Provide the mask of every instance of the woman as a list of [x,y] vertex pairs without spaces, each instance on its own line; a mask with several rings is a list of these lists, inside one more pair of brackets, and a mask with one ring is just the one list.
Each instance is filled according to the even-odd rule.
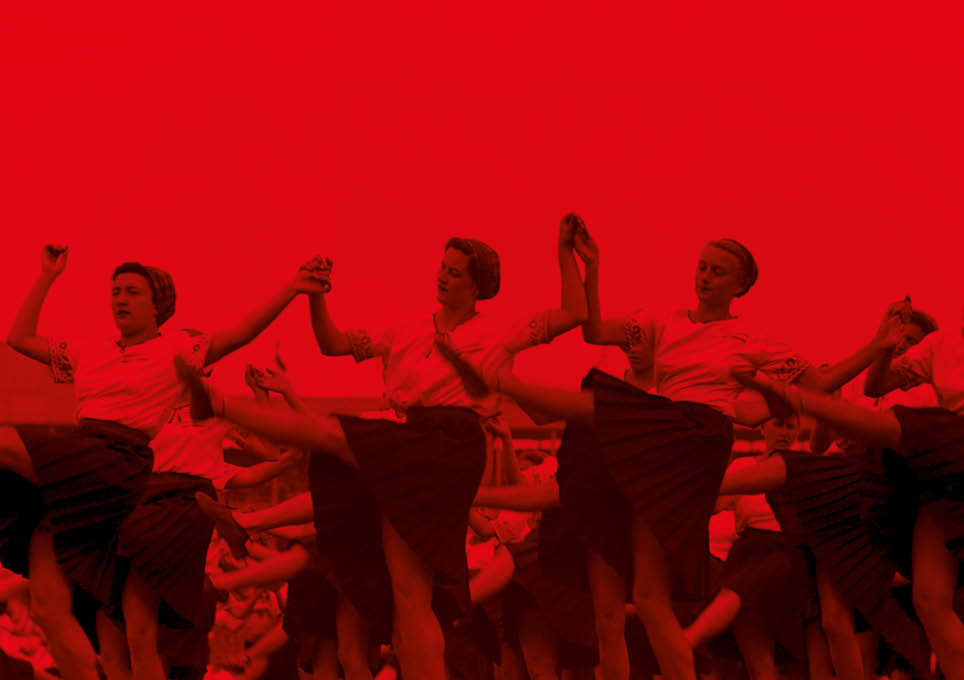
[[690,680],[695,676],[693,653],[673,610],[673,600],[704,601],[707,577],[706,530],[732,446],[732,421],[755,425],[766,419],[766,408],[738,400],[742,388],[728,372],[731,366],[753,365],[786,381],[798,381],[826,391],[853,379],[877,354],[876,340],[825,372],[817,371],[781,344],[764,341],[730,311],[733,300],[747,293],[757,278],[757,265],[747,249],[729,238],[711,242],[701,251],[694,278],[697,300],[696,308],[663,315],[640,313],[624,318],[602,320],[598,294],[599,250],[583,231],[576,235],[576,249],[586,263],[586,287],[589,316],[583,335],[591,343],[624,346],[635,374],[652,367],[656,394],[648,394],[632,384],[593,369],[579,393],[524,384],[507,372],[483,371],[463,361],[471,385],[488,378],[493,387],[533,410],[567,419],[568,426],[560,454],[559,484],[563,505],[573,508],[584,523],[583,537],[589,542],[588,572],[594,600],[602,670],[606,678],[628,678],[629,664],[624,635],[626,595],[628,591],[647,632],[664,677]]
[[[562,305],[512,325],[477,309],[478,302],[493,298],[500,289],[499,257],[491,247],[474,239],[453,238],[448,241],[437,277],[437,312],[387,329],[341,331],[329,314],[324,294],[311,297],[312,324],[321,352],[327,356],[353,355],[358,362],[378,357],[383,363],[386,395],[404,422],[344,416],[308,417],[263,410],[229,399],[214,399],[214,413],[269,438],[311,448],[310,475],[319,545],[329,552],[340,588],[377,630],[390,627],[403,672],[409,677],[444,678],[444,645],[439,617],[446,623],[470,612],[464,545],[469,509],[485,466],[486,438],[482,424],[499,413],[500,399],[494,395],[475,397],[468,394],[457,372],[435,347],[435,337],[442,334],[484,366],[511,361],[512,355],[575,327],[585,319],[585,299],[572,246],[572,234],[580,219],[572,214],[561,220],[558,253],[562,282]],[[384,566],[372,564],[364,550],[374,541],[383,548]],[[184,376],[193,383],[198,406],[210,399],[196,375]],[[319,260],[309,265],[320,277],[327,274],[327,263]],[[384,570],[388,570],[390,599],[385,597]]]
[[[817,417],[846,437],[898,453],[911,471],[913,492],[920,506],[911,541],[913,603],[947,680],[964,679],[964,624],[953,609],[959,562],[964,554],[964,448],[964,338],[960,329],[934,331],[895,362],[892,357],[901,335],[895,334],[868,372],[865,387],[866,396],[880,397],[896,389],[928,384],[933,387],[941,408],[911,408],[898,405],[882,412],[830,398],[807,390],[776,385],[762,376],[744,374],[737,377],[747,385],[762,392],[774,409],[788,409]],[[727,481],[731,488],[772,488],[786,484],[797,499],[815,551],[822,550],[828,565],[838,564],[840,583],[871,623],[903,615],[880,591],[890,587],[898,556],[907,546],[893,544],[897,537],[885,535],[886,544],[858,552],[854,548],[873,544],[859,516],[847,523],[838,515],[833,524],[818,520],[829,504],[820,498],[844,498],[845,484],[829,470],[815,469],[791,456],[780,456]],[[915,655],[892,642],[893,646],[912,663],[926,672],[926,654],[921,643]]]
[[[183,389],[174,370],[175,357],[198,369],[243,346],[269,325],[296,295],[320,290],[320,283],[303,271],[280,292],[236,327],[210,335],[194,331],[160,332],[160,328],[174,314],[176,297],[172,277],[161,269],[125,262],[112,275],[111,306],[119,338],[92,342],[77,342],[37,335],[37,323],[48,291],[67,265],[68,249],[64,246],[46,246],[42,251],[41,273],[22,304],[8,337],[8,344],[19,353],[50,366],[55,381],[74,383],[78,425],[66,427],[21,427],[4,454],[40,488],[47,520],[33,534],[29,548],[29,565],[34,613],[49,640],[57,665],[68,679],[96,680],[97,674],[93,649],[71,613],[71,582],[94,596],[103,606],[109,606],[115,582],[116,547],[120,525],[141,499],[153,464],[149,441],[168,419]],[[145,589],[132,589],[122,603],[130,640],[157,624],[156,594]],[[154,655],[143,667],[132,657],[136,677],[152,680],[164,677]]]
[[[731,626],[750,678],[754,680],[773,680],[778,677],[774,644],[778,642],[796,659],[804,659],[804,620],[808,614],[815,615],[816,593],[806,555],[783,535],[782,526],[769,501],[774,499],[756,495],[726,497],[725,507],[735,512],[739,535],[723,566],[720,591],[685,632],[694,648]],[[770,419],[763,427],[764,451],[757,459],[764,460],[776,451],[792,449],[799,429],[799,418],[791,417]],[[740,469],[754,463],[742,457],[733,462],[729,469]]]

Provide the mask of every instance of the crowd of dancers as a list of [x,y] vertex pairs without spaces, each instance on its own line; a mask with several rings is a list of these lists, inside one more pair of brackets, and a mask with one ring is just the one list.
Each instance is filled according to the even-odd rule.
[[[320,639],[307,663],[315,678],[371,679],[373,645],[392,651],[404,680],[473,677],[452,651],[468,645],[509,676],[689,679],[720,673],[721,639],[730,634],[752,680],[776,678],[795,667],[812,679],[865,680],[878,671],[860,631],[875,633],[891,651],[893,677],[964,679],[964,625],[954,605],[964,547],[964,338],[959,328],[943,329],[908,299],[890,305],[866,344],[835,364],[816,366],[730,310],[756,284],[758,269],[750,250],[734,239],[711,240],[697,256],[692,308],[664,312],[649,306],[622,318],[603,318],[599,293],[600,251],[581,218],[571,213],[560,221],[558,242],[560,305],[515,321],[487,313],[479,304],[500,291],[500,261],[495,249],[477,239],[451,238],[443,247],[433,315],[345,330],[330,315],[326,299],[333,289],[331,260],[311,258],[271,299],[233,327],[221,330],[169,330],[177,296],[169,273],[130,261],[113,270],[110,306],[119,336],[93,340],[37,336],[38,319],[48,291],[67,266],[67,247],[45,246],[40,271],[8,334],[11,348],[49,366],[54,380],[75,385],[77,425],[0,427],[0,564],[29,579],[31,615],[42,630],[61,675],[70,680],[162,680],[172,671],[158,644],[163,628],[207,632],[215,593],[255,583],[289,582],[285,628],[295,638],[308,627]],[[299,295],[308,298],[311,327],[322,355],[381,360],[389,411],[379,417],[311,412],[294,393],[282,367],[246,372],[256,400],[221,395],[209,382],[206,368],[255,339]],[[623,378],[590,369],[578,390],[529,384],[513,374],[514,355],[579,327],[587,343],[619,346],[629,361]],[[566,422],[555,474],[523,474],[502,415],[503,394],[539,423]],[[217,502],[219,490],[263,483],[299,462],[305,456],[311,490],[255,512],[240,512]],[[290,539],[292,548],[212,580],[205,573],[206,554],[215,528],[238,558],[258,551],[249,534],[268,530]],[[234,427],[269,460],[245,470],[225,465],[221,442]],[[740,535],[722,561],[710,552],[711,516],[723,509],[734,510]],[[733,460],[734,425],[761,427],[766,447],[757,457]],[[815,420],[809,451],[796,446],[801,414]]]

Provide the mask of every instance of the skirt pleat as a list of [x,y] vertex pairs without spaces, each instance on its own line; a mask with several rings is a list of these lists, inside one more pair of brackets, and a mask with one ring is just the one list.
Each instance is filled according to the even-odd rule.
[[376,629],[383,629],[391,620],[391,591],[381,543],[381,519],[382,514],[405,542],[433,571],[435,590],[433,606],[444,627],[469,615],[471,608],[464,543],[468,525],[468,515],[485,466],[485,439],[477,414],[467,409],[446,407],[410,408],[406,423],[341,416],[337,416],[360,468],[356,469],[320,452],[313,453],[309,471],[319,548],[331,559],[337,584],[363,615],[376,622]]
[[53,537],[55,556],[66,576],[106,606],[111,606],[117,572],[116,551],[120,526],[142,499],[153,461],[148,439],[143,433],[112,422],[84,420],[79,426],[52,427],[44,426],[22,426],[17,428],[35,468]]
[[130,567],[144,577],[161,599],[160,623],[173,627],[193,626],[204,590],[206,557],[215,523],[201,511],[193,495],[198,491],[216,499],[216,490],[209,479],[176,473],[156,473],[151,475],[143,499],[121,526],[118,556],[129,561]]
[[853,604],[871,626],[918,669],[925,670],[929,667],[930,648],[922,628],[902,611],[892,597],[891,587],[898,566],[895,552],[882,546],[879,536],[865,516],[866,505],[863,500],[863,459],[843,455],[817,456],[807,453],[782,453],[787,465],[787,494],[796,507],[807,542],[814,554],[818,565],[826,571],[845,599]]
[[283,629],[291,639],[297,641],[307,635],[315,639],[336,640],[335,615],[337,594],[328,581],[321,569],[313,569],[310,565],[307,569],[298,574],[288,582],[288,594],[283,619]]
[[673,575],[674,595],[687,600],[699,600],[706,597],[709,581],[708,525],[732,450],[733,430],[730,418],[703,404],[678,402],[652,395],[601,371],[593,370],[586,379],[594,394],[596,435],[600,455],[607,473],[637,514],[641,516],[667,554]]

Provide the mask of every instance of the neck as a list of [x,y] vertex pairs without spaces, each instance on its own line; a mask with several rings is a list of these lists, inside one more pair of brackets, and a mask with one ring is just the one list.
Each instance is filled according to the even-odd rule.
[[465,305],[456,307],[442,306],[440,310],[436,313],[436,324],[439,330],[444,332],[454,329],[455,327],[473,317],[477,312],[476,307],[474,302]]
[[144,343],[157,337],[158,335],[158,330],[155,326],[154,328],[148,328],[129,334],[121,334],[120,344],[126,347]]
[[711,305],[701,301],[695,310],[690,313],[692,320],[700,323],[731,319],[733,316],[730,311],[730,303],[728,302],[722,305]]

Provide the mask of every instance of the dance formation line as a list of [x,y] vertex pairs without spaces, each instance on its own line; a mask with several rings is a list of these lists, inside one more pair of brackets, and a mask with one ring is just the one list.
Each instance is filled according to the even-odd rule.
[[[31,610],[65,679],[161,680],[174,671],[158,640],[164,630],[182,628],[202,642],[211,626],[216,594],[254,584],[290,583],[284,626],[276,640],[321,638],[306,659],[314,678],[371,679],[371,645],[389,645],[404,678],[442,679],[461,672],[453,650],[460,634],[511,677],[509,658],[515,655],[531,678],[589,675],[622,680],[636,672],[686,680],[711,672],[728,629],[752,678],[779,678],[778,650],[800,661],[811,678],[862,680],[875,664],[858,642],[857,628],[869,628],[890,646],[903,677],[932,678],[934,661],[947,680],[964,679],[964,625],[954,607],[964,535],[964,339],[904,300],[890,305],[869,342],[835,364],[817,367],[731,311],[732,302],[753,288],[759,271],[751,252],[733,238],[710,241],[696,259],[694,307],[663,312],[648,306],[623,318],[603,318],[599,295],[600,251],[580,217],[570,213],[559,226],[560,305],[512,321],[489,313],[479,303],[500,293],[499,254],[482,240],[452,237],[445,245],[437,277],[437,311],[395,324],[343,330],[329,314],[333,262],[315,256],[237,326],[219,331],[169,330],[177,296],[171,276],[158,268],[128,261],[112,272],[111,305],[118,336],[93,342],[36,335],[43,300],[68,263],[66,246],[45,246],[40,271],[7,336],[12,349],[49,366],[54,380],[75,385],[77,426],[0,428],[0,564],[29,579]],[[300,295],[308,296],[311,326],[322,355],[382,361],[385,390],[394,418],[310,413],[292,389],[282,366],[245,372],[255,402],[216,393],[204,369],[251,341]],[[579,327],[586,343],[619,346],[629,364],[622,379],[593,368],[575,391],[521,381],[512,373],[515,354]],[[501,413],[505,394],[538,422],[566,421],[554,476],[522,472]],[[259,484],[301,463],[306,455],[310,491],[261,510],[242,513],[217,503],[218,490]],[[740,534],[724,562],[709,554],[710,515],[733,509]],[[205,556],[215,528],[248,567],[208,578]],[[234,427],[251,433],[244,444],[267,459],[250,469],[225,464],[221,443]],[[732,460],[733,424],[763,428],[765,451],[754,460]],[[817,419],[811,451],[792,450],[802,413]],[[249,531],[283,535],[293,547],[280,553],[254,547]],[[284,408],[270,402],[270,391],[284,396]]]

